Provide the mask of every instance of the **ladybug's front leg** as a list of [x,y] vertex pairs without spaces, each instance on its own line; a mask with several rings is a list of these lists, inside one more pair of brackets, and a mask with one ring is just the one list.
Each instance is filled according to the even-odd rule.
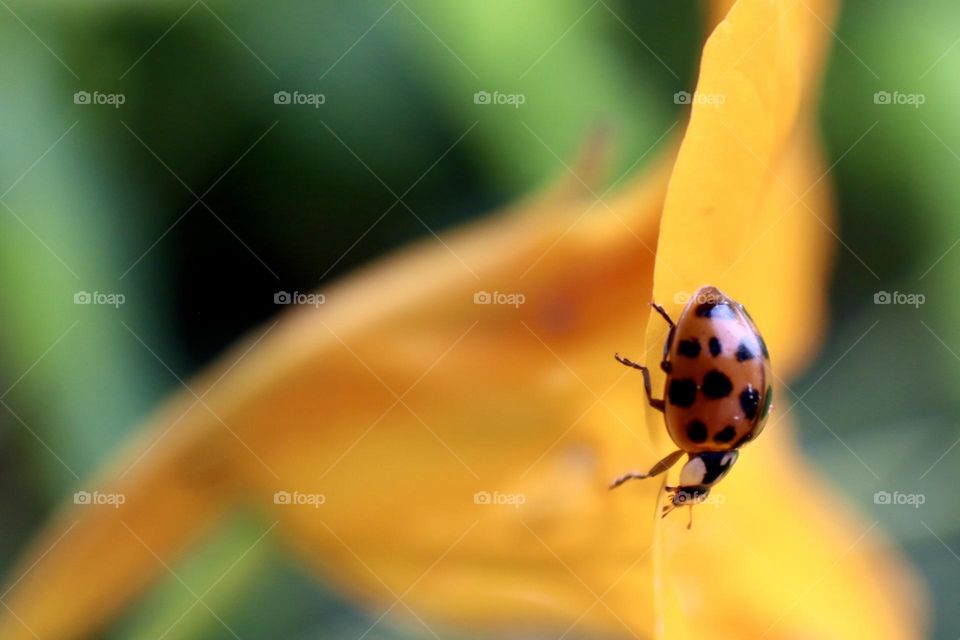
[[660,474],[671,468],[684,454],[683,450],[678,450],[671,453],[658,462],[646,473],[634,471],[623,475],[618,478],[608,488],[613,489],[632,479],[643,479],[652,477]]
[[652,385],[648,368],[632,361],[615,353],[615,359],[623,365],[639,370],[643,376],[645,390],[650,406],[662,412],[664,411],[664,399],[656,399],[652,397]]

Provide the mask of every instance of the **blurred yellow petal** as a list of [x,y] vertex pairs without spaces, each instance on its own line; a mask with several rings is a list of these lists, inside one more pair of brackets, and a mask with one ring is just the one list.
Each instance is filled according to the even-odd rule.
[[[75,638],[103,625],[161,574],[236,501],[263,511],[308,566],[371,609],[419,625],[570,632],[570,636],[767,637],[911,637],[919,633],[907,574],[892,555],[873,551],[877,532],[843,514],[794,455],[785,424],[775,420],[725,482],[723,509],[701,508],[693,533],[656,517],[660,486],[650,481],[611,495],[605,483],[620,471],[654,462],[663,438],[662,416],[647,416],[638,377],[611,361],[616,349],[653,362],[663,346],[663,324],[648,324],[650,297],[674,305],[674,294],[711,281],[748,304],[766,333],[779,375],[796,370],[811,354],[823,308],[823,288],[831,237],[804,205],[777,219],[796,191],[827,225],[828,201],[806,111],[825,37],[809,13],[825,7],[767,0],[738,0],[705,46],[698,92],[725,96],[724,105],[696,105],[669,183],[663,166],[604,203],[567,189],[504,212],[437,241],[433,238],[355,274],[327,292],[322,308],[301,308],[240,346],[154,418],[139,440],[104,473],[100,488],[128,497],[120,509],[67,507],[23,558],[0,623],[2,638]],[[300,497],[320,496],[324,504],[298,504]]]
[[[289,314],[255,346],[241,345],[191,388],[203,401],[182,393],[149,425],[144,436],[107,471],[100,490],[125,494],[127,501],[120,509],[69,507],[36,543],[15,575],[26,572],[7,598],[12,614],[3,618],[0,637],[78,637],[97,627],[173,563],[176,554],[234,499],[241,498],[279,519],[278,530],[327,577],[374,607],[388,608],[398,594],[421,617],[488,626],[513,623],[566,626],[571,609],[589,613],[581,623],[599,629],[646,629],[650,624],[652,588],[643,560],[623,582],[622,601],[585,611],[599,593],[636,561],[635,544],[651,531],[651,519],[637,517],[634,505],[609,500],[604,484],[616,469],[605,461],[613,450],[648,453],[636,389],[611,362],[614,346],[641,332],[650,290],[656,230],[667,174],[663,166],[607,204],[551,197],[490,218],[439,242],[427,241],[364,271],[326,292],[327,304]],[[321,510],[273,504],[276,491],[327,496]],[[475,303],[478,291],[526,296],[520,306]],[[523,496],[521,506],[477,504],[476,492]],[[594,553],[599,540],[607,553]]]

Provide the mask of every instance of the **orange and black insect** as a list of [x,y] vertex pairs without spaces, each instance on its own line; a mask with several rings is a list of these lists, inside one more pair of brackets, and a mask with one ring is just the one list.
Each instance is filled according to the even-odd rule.
[[704,286],[689,300],[675,323],[659,304],[650,303],[670,326],[661,366],[666,375],[663,399],[655,399],[652,394],[648,368],[617,355],[616,359],[621,363],[641,371],[649,404],[663,413],[668,432],[678,449],[654,465],[647,473],[633,472],[621,476],[610,487],[615,488],[629,480],[653,477],[668,470],[686,453],[688,458],[681,471],[678,486],[667,486],[670,501],[664,508],[663,516],[680,505],[691,507],[705,500],[711,488],[727,474],[738,458],[740,447],[760,435],[771,408],[772,394],[770,360],[766,345],[750,316],[742,305],[712,286]]

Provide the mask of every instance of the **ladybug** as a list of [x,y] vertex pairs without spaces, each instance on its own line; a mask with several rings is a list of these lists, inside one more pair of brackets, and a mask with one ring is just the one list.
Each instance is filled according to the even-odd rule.
[[687,303],[675,324],[662,306],[652,301],[652,306],[670,327],[660,365],[666,376],[663,400],[652,397],[650,374],[647,368],[615,353],[615,358],[622,364],[641,371],[649,405],[663,413],[667,431],[678,448],[654,465],[647,473],[631,472],[616,479],[609,488],[614,489],[629,480],[649,478],[667,471],[685,454],[689,457],[681,471],[678,486],[667,486],[669,502],[663,509],[663,517],[678,506],[690,506],[692,523],[692,506],[706,499],[711,488],[728,473],[738,458],[739,448],[761,434],[771,408],[772,398],[772,376],[768,350],[751,317],[743,306],[713,286],[703,286]]

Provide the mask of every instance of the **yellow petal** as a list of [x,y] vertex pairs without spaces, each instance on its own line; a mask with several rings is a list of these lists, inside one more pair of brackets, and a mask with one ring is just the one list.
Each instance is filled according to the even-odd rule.
[[[683,521],[663,524],[665,555],[662,570],[675,606],[684,612],[683,624],[694,637],[738,638],[851,637],[896,638],[922,637],[922,614],[919,583],[875,525],[828,491],[825,484],[797,455],[790,422],[781,416],[796,400],[781,384],[774,384],[775,409],[761,438],[745,447],[735,469],[713,493],[720,506],[697,508],[693,532],[682,529]],[[808,213],[784,217],[755,249],[755,260],[776,264],[780,254],[807,246],[822,252],[824,231]],[[823,300],[823,267],[813,260],[825,258],[812,252],[807,268],[792,266],[775,271],[759,269],[753,274],[758,286],[783,286],[803,301],[812,301],[810,323],[817,325]],[[810,137],[799,136],[778,167],[787,185],[810,185],[823,173],[822,164]],[[785,344],[794,336],[810,350],[816,337],[809,332],[790,332],[794,320],[760,296],[760,305],[751,305],[751,314],[768,319],[761,327],[771,346]],[[764,198],[762,211],[782,212],[794,199],[787,187],[781,184]],[[783,297],[771,296],[794,313],[799,307]],[[747,282],[751,262],[744,258],[742,279]],[[705,567],[723,580],[703,580]],[[811,197],[811,203],[826,204],[825,194]],[[776,372],[779,352],[770,346]]]
[[[722,103],[696,103],[670,183],[661,228],[654,288],[657,299],[676,315],[684,298],[705,284],[714,284],[746,305],[764,334],[778,378],[788,377],[810,358],[823,323],[826,283],[833,241],[831,206],[828,185],[813,126],[814,88],[833,10],[830,2],[804,3],[741,0],[733,5],[706,45],[697,92],[705,96],[723,96]],[[667,618],[667,637],[683,633],[716,637],[911,637],[921,634],[916,580],[891,558],[871,524],[851,515],[851,508],[827,496],[820,481],[791,453],[795,446],[775,412],[762,438],[746,447],[736,469],[717,491],[726,499],[723,508],[698,510],[696,530],[690,535],[669,524],[663,529],[664,560],[656,568],[667,586],[667,605],[686,613],[678,619]],[[648,330],[648,350],[662,343],[662,322],[655,316]],[[656,422],[657,414],[648,411],[648,422],[664,453],[670,449]],[[792,401],[782,385],[774,391],[782,412]],[[662,388],[663,375],[656,371],[654,388]],[[704,580],[704,572],[721,576],[720,580]]]
[[[762,291],[752,278],[762,269],[780,275],[780,268],[808,268],[815,263],[808,244],[794,243],[790,255],[773,255],[774,263],[759,263],[756,244],[775,244],[768,233],[782,214],[814,219],[800,204],[788,213],[762,207],[769,190],[779,188],[786,180],[776,172],[798,126],[798,115],[804,81],[800,59],[801,42],[822,42],[821,34],[808,27],[807,10],[798,3],[763,0],[742,0],[736,3],[706,42],[697,91],[705,102],[694,101],[690,120],[671,179],[662,220],[654,289],[657,299],[675,313],[683,298],[709,282],[746,304],[761,326],[768,326],[768,306],[753,312],[763,298],[781,302],[791,294],[781,286]],[[779,367],[792,364],[798,357],[787,344],[775,344]],[[789,327],[791,336],[802,335],[806,330],[799,318]],[[734,273],[730,270],[746,263],[754,273],[741,269]]]
[[[797,447],[784,421],[744,450],[735,470],[717,488],[713,497],[717,501],[697,509],[693,531],[668,525],[666,572],[694,637],[731,638],[923,638],[922,605],[918,581],[880,530],[876,521],[863,518],[828,490],[825,482],[794,453]],[[723,577],[719,581],[704,580],[704,572]]]

